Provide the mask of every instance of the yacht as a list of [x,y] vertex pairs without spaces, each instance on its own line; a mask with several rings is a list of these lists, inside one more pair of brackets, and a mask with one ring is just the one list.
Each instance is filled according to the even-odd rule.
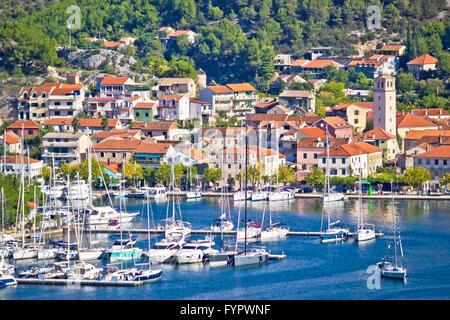
[[13,254],[13,259],[16,260],[29,259],[33,259],[38,257],[39,246],[30,244],[29,245],[25,245],[21,248],[18,248]]
[[129,213],[127,212],[121,212],[121,213],[114,208],[110,206],[104,206],[102,207],[93,207],[89,214],[88,219],[88,223],[92,225],[101,224],[108,224],[110,220],[120,220],[121,223],[125,223],[130,222],[140,213],[138,212]]
[[263,248],[247,248],[247,250],[237,253],[234,257],[234,266],[237,267],[262,264],[268,261],[269,253]]
[[[357,229],[353,234],[353,238],[357,241],[359,242],[364,241],[375,239],[376,235],[375,232],[375,226],[371,224],[365,224],[364,222],[362,210],[362,188],[361,175],[360,173],[359,175],[359,209],[358,222]],[[361,173],[361,169],[360,172]]]
[[344,195],[343,193],[335,192],[330,192],[323,195],[322,194],[322,198],[324,202],[328,202],[343,201],[344,199]]
[[174,255],[182,246],[185,242],[183,234],[173,235],[173,236],[169,238],[165,238],[155,243],[153,247],[146,253],[151,263],[166,263],[171,262]]
[[261,232],[261,240],[277,240],[286,238],[287,235],[289,231],[289,227],[282,223],[271,223],[269,227],[265,229]]
[[110,261],[110,262],[121,261],[132,260],[140,258],[142,255],[142,250],[133,246],[136,241],[130,238],[120,238],[116,239],[111,248],[106,251],[106,253]]
[[14,267],[6,263],[3,257],[0,257],[0,288],[4,288],[4,287],[16,285],[17,283],[14,276]]
[[[233,200],[236,201],[244,201],[246,200],[245,191],[238,191],[233,194]],[[252,191],[248,190],[247,191],[247,199],[251,199],[252,195]]]
[[167,190],[164,186],[160,186],[156,185],[158,186],[147,188],[149,198],[152,199],[156,200],[154,201],[162,200],[166,200],[167,198]]
[[211,247],[215,244],[212,238],[208,237],[202,240],[193,240],[186,243],[176,252],[174,256],[178,264],[182,264],[203,262],[206,259],[213,253],[217,253],[219,251]]
[[248,222],[245,228],[238,230],[237,235],[237,241],[244,241],[245,239],[250,240],[255,240],[260,239],[262,230],[262,224],[257,222]]
[[87,200],[89,197],[89,185],[83,180],[79,180],[81,181],[75,181],[71,182],[69,186],[64,189],[63,196],[66,200]]
[[78,262],[80,263],[75,264],[72,269],[68,272],[67,277],[68,279],[75,280],[96,280],[100,278],[102,272],[102,268],[98,268],[93,265],[89,263],[82,262]]
[[65,189],[65,186],[63,185],[55,185],[51,187],[43,190],[43,191],[47,196],[48,198],[53,199],[58,199],[62,197]]
[[267,199],[268,199],[268,192],[264,191],[257,191],[251,195],[251,200],[254,201],[263,201]]
[[[397,215],[395,207],[394,197],[394,193],[392,193],[393,221],[393,231],[394,253],[393,262],[389,261],[385,258],[382,259],[382,261],[377,263],[377,265],[380,269],[381,277],[388,278],[405,280],[407,273],[406,264],[403,252],[402,242],[401,240],[400,231],[397,225]],[[388,245],[388,249],[391,249],[391,245]],[[392,187],[391,185],[391,190],[393,190]]]
[[186,198],[189,199],[194,199],[201,198],[202,196],[202,192],[197,190],[192,189],[192,190],[186,192]]
[[221,215],[221,216],[219,219],[213,220],[212,224],[211,222],[210,230],[213,232],[229,231],[233,230],[234,226],[233,222],[229,220],[223,215]]
[[237,253],[234,249],[228,246],[225,246],[221,251],[210,253],[208,261],[210,266],[214,267],[225,266],[231,265],[234,258],[234,257]]

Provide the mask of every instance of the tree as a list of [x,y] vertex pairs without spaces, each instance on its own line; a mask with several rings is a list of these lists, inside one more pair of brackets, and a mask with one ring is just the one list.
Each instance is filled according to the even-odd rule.
[[143,178],[143,170],[141,166],[135,162],[132,163],[128,162],[122,167],[122,173],[123,177],[127,179],[128,181],[132,181],[134,187],[135,186],[136,186],[137,179],[138,180]]
[[155,178],[157,182],[166,186],[169,186],[169,184],[171,180],[171,167],[168,163],[164,162],[163,162],[157,170],[155,174]]
[[221,179],[222,175],[222,171],[221,168],[206,168],[203,174],[203,183],[213,183],[215,189],[215,185],[217,181]]
[[[95,157],[91,157],[91,165],[92,181],[94,185],[100,185],[102,182],[102,176],[104,171],[104,167],[103,163],[100,162],[95,159]],[[83,180],[88,181],[89,177],[89,161],[90,160],[87,159],[83,160],[78,169],[79,175],[80,173],[80,178],[85,179]]]
[[107,117],[103,116],[101,117],[102,121],[101,122],[103,130],[106,131],[108,127],[109,123],[109,121]]
[[445,186],[449,184],[450,182],[450,175],[449,173],[445,173],[443,177],[439,180],[439,184],[442,186]]
[[292,182],[296,181],[296,178],[295,173],[293,168],[288,167],[284,166],[280,166],[278,170],[278,181],[283,183],[284,184],[289,183],[287,182]]
[[72,120],[72,125],[74,132],[78,132],[78,131],[80,127],[80,118],[77,117]]
[[323,185],[324,181],[324,170],[321,170],[323,169],[317,167],[313,167],[312,170],[305,175],[305,180],[307,184],[315,187],[316,189],[317,187],[318,186]]
[[416,82],[417,82],[412,73],[399,72],[397,79],[397,88],[399,91],[399,93],[404,93],[412,91],[414,89]]
[[48,182],[50,180],[51,170],[48,166],[44,166],[46,167],[42,167],[41,171],[41,175],[45,182]]
[[425,182],[431,180],[431,174],[429,171],[422,167],[417,167],[419,168],[411,168],[407,170],[406,171],[402,176],[401,179],[402,182],[410,186],[415,188],[421,185]]

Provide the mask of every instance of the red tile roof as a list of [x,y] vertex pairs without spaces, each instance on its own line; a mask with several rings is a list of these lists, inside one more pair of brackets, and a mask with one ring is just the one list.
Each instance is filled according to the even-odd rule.
[[131,138],[123,139],[106,139],[98,143],[91,148],[95,151],[100,150],[117,150],[132,151],[136,151],[137,147],[144,142],[140,140],[130,137]]
[[166,101],[173,101],[171,100],[179,101],[186,96],[182,95],[166,95],[159,98],[159,101],[165,100]]
[[442,108],[437,108],[435,109],[418,109],[412,110],[412,112],[419,116],[426,116],[424,115],[431,116],[436,116],[445,115],[449,115],[448,111]]
[[373,129],[362,134],[353,138],[356,140],[368,139],[381,140],[385,140],[396,139],[396,137],[382,128],[377,127]]
[[122,85],[126,83],[130,78],[126,77],[104,77],[101,82],[100,84],[103,85]]
[[184,35],[189,33],[192,30],[178,30],[174,32],[170,35],[168,36],[171,37],[176,37]]
[[[80,119],[80,127],[91,127],[89,128],[95,127],[100,128],[98,127],[103,127],[102,123],[102,119]],[[114,127],[117,125],[118,121],[118,119],[108,119],[108,127]]]
[[310,62],[302,66],[302,68],[313,68],[322,69],[326,67],[327,66],[332,65],[336,67],[343,67],[343,65],[332,60],[326,59],[322,60],[313,60]]
[[413,157],[418,158],[450,158],[450,145],[445,145],[433,149],[429,151],[422,154],[416,155]]
[[214,92],[215,93],[231,93],[232,91],[231,89],[225,86],[208,86],[207,88]]
[[136,109],[152,109],[155,105],[155,103],[140,102],[138,103],[133,107]]
[[148,121],[137,121],[133,123],[132,129],[140,129],[143,131],[167,131],[170,129],[176,129],[178,126],[173,122],[168,122]]
[[22,121],[18,121],[6,128],[9,129],[22,129],[22,124],[24,129],[38,129],[39,127],[39,126],[36,122],[29,120],[26,120]]
[[300,67],[309,62],[310,62],[309,60],[305,59],[298,59],[294,61],[291,65],[291,66],[296,67]]
[[406,113],[406,114],[401,115],[396,118],[397,126],[398,127],[437,127],[437,125],[420,117],[415,116],[410,113]]
[[226,86],[235,92],[239,92],[250,91],[256,92],[256,90],[251,84],[247,83],[238,83],[234,84],[227,84]]
[[302,128],[298,130],[312,138],[325,138],[325,131],[319,128],[315,127],[312,127],[308,128]]
[[6,140],[6,143],[10,145],[12,144],[16,144],[20,143],[20,137],[12,132],[5,132],[5,134],[4,135],[0,135],[0,139],[3,141],[4,140]]
[[[6,156],[6,163],[15,163],[17,164],[22,163],[22,159],[23,157],[23,162],[25,165],[29,163],[39,163],[40,161],[35,159],[24,156]],[[0,157],[2,163],[4,161],[4,157]]]
[[438,62],[438,59],[435,58],[430,55],[426,54],[424,54],[408,62],[407,64],[423,65],[428,64],[434,64]]
[[367,109],[373,110],[373,102],[353,102],[351,103],[341,103],[337,105],[336,105],[331,109],[338,110],[347,109],[348,107],[352,105],[356,105]]
[[450,136],[450,130],[410,130],[404,138],[406,140],[415,140],[420,139],[425,136]]
[[138,154],[166,154],[169,149],[171,145],[170,143],[154,143],[144,142],[138,146],[136,150],[137,155]]

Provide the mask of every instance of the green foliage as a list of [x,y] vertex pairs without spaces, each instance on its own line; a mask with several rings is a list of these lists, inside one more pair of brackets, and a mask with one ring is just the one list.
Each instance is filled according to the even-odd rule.
[[305,175],[305,182],[309,185],[316,187],[318,186],[322,186],[324,183],[324,170],[320,168],[316,167],[313,167],[312,170]]
[[143,170],[141,166],[135,162],[131,163],[132,162],[128,162],[123,165],[122,170],[122,176],[126,179],[128,184],[133,184],[131,185],[136,186],[138,181],[143,178]]
[[164,184],[162,185],[168,186],[171,180],[171,165],[165,162],[163,162],[157,170],[155,174],[155,178],[157,183]]
[[203,175],[203,179],[202,182],[205,183],[212,183],[215,187],[216,182],[220,180],[222,177],[222,172],[221,168],[206,168],[204,171]]
[[405,171],[405,172],[401,177],[401,181],[406,184],[413,187],[416,187],[423,184],[424,182],[432,180],[431,179],[431,174],[429,171],[422,167],[417,167],[419,168],[411,168]]
[[442,186],[445,186],[449,184],[450,182],[450,173],[445,173],[443,177],[439,180],[439,184]]

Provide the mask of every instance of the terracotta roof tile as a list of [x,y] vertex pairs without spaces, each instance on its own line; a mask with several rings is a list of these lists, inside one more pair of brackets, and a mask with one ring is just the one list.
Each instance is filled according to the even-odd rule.
[[358,136],[354,137],[355,140],[369,139],[380,140],[386,140],[395,139],[397,138],[385,130],[381,128],[377,127]]
[[39,127],[39,126],[36,122],[29,120],[26,120],[22,121],[18,121],[6,128],[9,129],[22,129],[22,124],[24,129],[38,129]]
[[410,113],[406,113],[396,118],[397,126],[398,127],[437,127],[437,125],[420,117],[415,116]]
[[450,158],[450,145],[445,145],[432,149],[432,150],[419,155],[416,155],[413,157],[418,158]]
[[231,93],[232,91],[231,89],[225,86],[209,86],[205,88],[207,88],[214,92],[215,93]]
[[[35,159],[24,156],[6,156],[6,163],[15,163],[17,164],[22,163],[22,159],[23,157],[23,162],[26,166],[29,163],[39,163],[40,161]],[[0,157],[2,163],[4,161],[4,157]]]
[[251,91],[256,92],[256,90],[251,84],[247,83],[237,83],[235,84],[227,84],[226,86],[235,92]]
[[407,64],[425,65],[426,64],[434,64],[438,62],[438,59],[435,58],[430,55],[426,54],[424,54],[408,62]]
[[338,68],[341,67],[343,67],[343,65],[332,60],[326,59],[322,59],[324,60],[313,60],[310,62],[302,66],[302,68],[315,68],[322,69],[326,67],[327,66],[332,65]]
[[122,85],[126,83],[130,78],[126,77],[104,77],[101,82],[100,84],[103,85]]

